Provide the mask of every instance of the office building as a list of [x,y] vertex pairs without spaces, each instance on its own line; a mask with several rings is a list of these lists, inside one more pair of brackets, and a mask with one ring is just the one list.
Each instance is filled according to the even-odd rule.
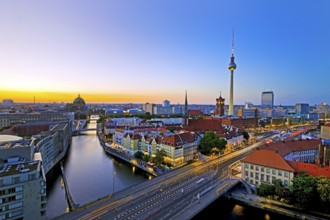
[[262,91],[261,100],[261,108],[264,109],[266,108],[273,109],[274,105],[274,95],[273,91],[264,91],[263,93]]

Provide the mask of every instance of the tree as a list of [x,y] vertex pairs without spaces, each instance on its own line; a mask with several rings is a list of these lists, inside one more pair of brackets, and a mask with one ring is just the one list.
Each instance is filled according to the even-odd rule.
[[222,152],[225,148],[227,144],[227,142],[225,139],[217,137],[213,131],[206,131],[203,138],[201,139],[200,143],[201,149],[205,154],[209,154],[211,153],[213,148],[216,148],[218,152],[219,151]]
[[166,156],[166,152],[162,149],[162,150],[156,152],[156,155],[154,159],[155,163],[158,165],[162,163],[164,159],[164,156]]
[[319,177],[316,179],[317,183],[317,191],[319,195],[320,200],[322,207],[326,210],[324,211],[329,211],[330,209],[330,179],[326,177],[322,176],[323,177]]
[[292,196],[290,198],[291,202],[295,205],[302,208],[313,207],[314,207],[313,204],[317,204],[318,203],[316,198],[318,197],[316,189],[316,182],[315,178],[304,172],[295,176],[292,181],[292,185],[290,187],[290,191]]
[[144,155],[141,151],[137,151],[134,155],[134,157],[138,159],[142,159]]
[[256,190],[256,194],[262,196],[266,197],[267,196],[273,196],[275,192],[275,187],[274,185],[264,184],[266,183],[261,183]]
[[281,199],[289,199],[290,193],[290,191],[285,187],[284,186],[281,180],[280,179],[276,179],[273,181],[274,189],[274,194],[280,198]]
[[244,130],[242,133],[243,137],[246,141],[248,141],[250,136],[249,136],[248,132]]

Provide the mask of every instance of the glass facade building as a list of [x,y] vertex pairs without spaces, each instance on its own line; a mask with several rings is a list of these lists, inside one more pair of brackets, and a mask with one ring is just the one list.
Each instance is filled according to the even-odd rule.
[[274,95],[273,91],[264,91],[266,92],[262,92],[261,101],[261,108],[268,108],[273,109],[274,105]]

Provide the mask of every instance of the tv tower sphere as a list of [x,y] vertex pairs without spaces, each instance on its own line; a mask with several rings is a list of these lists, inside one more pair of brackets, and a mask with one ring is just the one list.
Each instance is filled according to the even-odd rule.
[[232,55],[231,60],[231,61],[229,65],[228,64],[228,69],[231,70],[231,71],[236,69],[236,65],[234,61],[234,57]]

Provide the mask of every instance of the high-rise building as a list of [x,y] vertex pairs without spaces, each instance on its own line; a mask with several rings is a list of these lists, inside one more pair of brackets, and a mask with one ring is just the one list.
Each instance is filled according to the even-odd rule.
[[164,100],[163,103],[163,107],[170,107],[170,101],[168,100]]
[[221,97],[221,93],[219,97],[219,98],[216,99],[216,110],[215,115],[222,116],[224,116],[224,105],[225,99]]
[[273,109],[274,105],[274,95],[273,91],[264,91],[263,93],[262,91],[261,100],[261,108],[266,108]]
[[295,110],[296,114],[302,115],[309,114],[309,104],[305,103],[297,103],[295,106]]
[[233,82],[234,70],[236,69],[236,65],[234,61],[234,32],[233,30],[232,39],[232,54],[231,58],[230,63],[228,66],[228,68],[230,71],[230,96],[229,109],[228,113],[229,115],[233,115],[234,113],[233,95]]

